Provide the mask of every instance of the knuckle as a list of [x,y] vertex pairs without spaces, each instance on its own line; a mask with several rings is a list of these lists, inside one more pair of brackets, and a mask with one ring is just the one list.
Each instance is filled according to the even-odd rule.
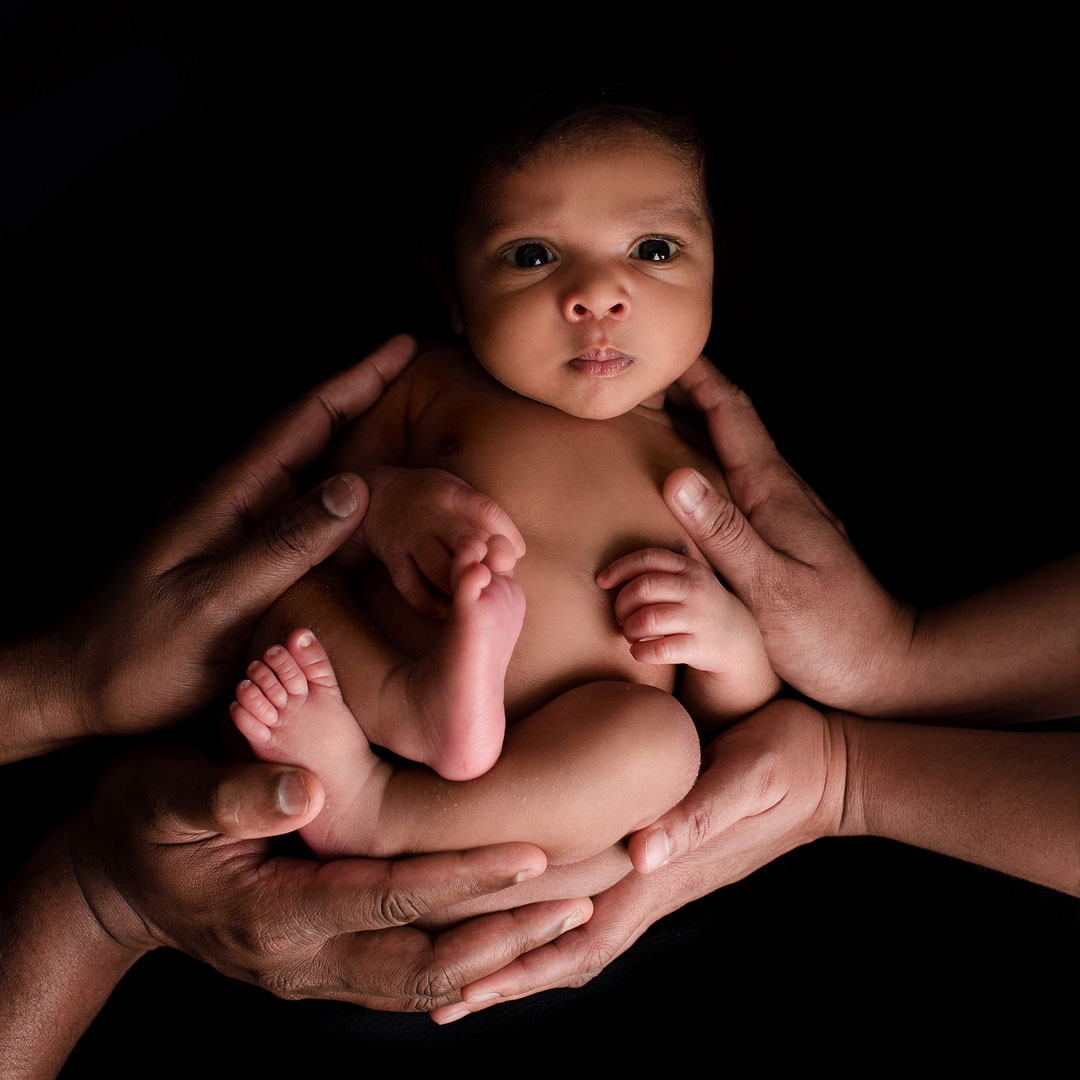
[[496,531],[502,523],[504,515],[498,504],[487,496],[478,495],[474,510],[477,520],[491,531]]
[[744,536],[747,526],[747,521],[731,500],[719,499],[704,509],[699,520],[703,539],[717,546],[730,547],[737,546]]
[[403,926],[413,922],[423,914],[424,908],[415,897],[406,891],[392,889],[381,894],[377,899],[375,917],[380,925],[387,927]]
[[598,975],[619,955],[619,946],[609,938],[602,938],[590,942],[583,955],[582,960],[577,970],[571,978],[568,984],[573,987],[582,987]]
[[693,807],[685,817],[687,844],[687,851],[692,852],[703,846],[711,836],[712,828],[712,822],[707,807],[702,805]]
[[324,391],[324,387],[320,386],[309,392],[301,399],[301,407],[304,411],[323,412],[327,418],[332,432],[337,432],[347,423],[348,418],[341,408],[337,405],[329,394]]
[[311,538],[309,531],[304,524],[291,515],[270,519],[262,527],[262,537],[266,548],[274,556],[285,561],[293,561],[306,555],[310,547]]
[[742,388],[731,384],[729,392],[732,404],[740,408],[752,411],[754,408],[751,396]]
[[432,966],[416,973],[409,994],[417,1011],[427,1011],[443,1003],[463,985],[468,981],[463,972],[458,971],[453,967]]

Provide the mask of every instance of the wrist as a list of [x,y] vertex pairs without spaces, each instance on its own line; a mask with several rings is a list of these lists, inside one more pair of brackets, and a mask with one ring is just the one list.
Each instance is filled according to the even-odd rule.
[[56,1076],[65,1058],[120,979],[145,950],[128,947],[115,940],[96,915],[83,890],[72,857],[72,827],[69,823],[50,836],[9,886],[0,900],[0,1072],[16,1078]]
[[859,720],[849,714],[831,711],[822,712],[824,723],[824,737],[825,779],[820,801],[816,810],[814,823],[816,838],[860,835],[861,826],[856,752]]
[[923,613],[914,606],[893,600],[890,609],[874,639],[866,646],[862,656],[849,666],[845,691],[828,697],[827,704],[868,717],[891,715],[901,708],[919,682],[920,675]]
[[827,713],[827,722],[835,733],[834,738],[838,747],[842,747],[843,761],[842,771],[837,767],[835,788],[832,794],[833,805],[840,810],[834,817],[834,829],[829,835],[849,837],[867,835],[868,786],[865,767],[867,758],[864,736],[866,726],[869,722],[847,713]]
[[41,636],[6,645],[0,651],[0,713],[4,720],[0,740],[0,764],[46,754],[94,734],[82,710],[78,707],[77,674],[81,667],[62,634],[46,633]]

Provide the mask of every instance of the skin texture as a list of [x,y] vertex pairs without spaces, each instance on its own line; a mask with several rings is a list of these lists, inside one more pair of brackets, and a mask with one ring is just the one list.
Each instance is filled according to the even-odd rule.
[[[630,854],[638,871],[595,897],[591,923],[462,990],[464,1002],[435,1010],[436,1022],[447,1023],[505,1000],[560,986],[580,986],[602,971],[656,920],[711,891],[741,879],[789,850],[824,836],[876,835],[915,844],[1080,896],[1080,860],[1076,848],[1080,814],[1075,795],[1080,779],[1080,735],[962,730],[870,720],[780,699],[727,729],[705,748],[701,778],[680,805],[630,839]],[[771,660],[793,681],[813,677],[818,657],[836,655],[833,671],[863,655],[863,631],[886,656],[898,606],[871,577],[834,518],[783,462],[745,396],[702,360],[680,383],[705,411],[731,486],[731,500],[683,469],[670,476],[663,490],[673,513],[753,611],[759,606]],[[967,705],[1018,721],[1037,718],[1045,701],[1040,680],[1050,679],[1054,712],[1078,712],[1074,653],[1058,651],[1059,593],[1044,586],[1049,579],[1069,593],[1075,586],[1075,561],[1070,560],[956,606],[988,613],[1002,595],[1009,599],[992,622],[1026,659],[1001,672],[983,669],[996,701],[981,687],[967,699]],[[977,652],[984,635],[958,617],[947,621],[954,637],[938,636],[936,658],[923,666],[945,682],[918,686],[916,701],[951,700],[958,669]],[[786,604],[797,633],[770,632],[769,581]],[[856,668],[857,680],[823,684],[841,693],[859,690],[864,672]],[[1048,669],[1040,648],[1045,643],[1069,676]],[[695,498],[687,511],[678,495],[687,482]],[[1035,714],[1013,704],[1034,696]],[[835,614],[847,611],[856,635]],[[807,561],[784,554],[790,547]]]
[[945,717],[958,721],[997,724],[1072,716],[1080,709],[1080,617],[1080,555],[1067,558],[947,607],[921,612],[896,600],[874,579],[848,539],[843,526],[783,460],[745,395],[702,359],[679,382],[704,415],[732,496],[714,492],[707,478],[680,469],[665,482],[665,495],[674,513],[756,619],[775,670],[794,687],[817,700],[873,716],[918,719]]
[[314,997],[358,1003],[377,1009],[422,1010],[457,998],[460,983],[503,965],[515,947],[526,952],[590,915],[589,900],[551,902],[471,921],[438,936],[409,926],[424,914],[494,891],[544,872],[544,854],[526,844],[398,861],[342,860],[327,864],[275,854],[267,837],[295,829],[319,814],[325,797],[318,779],[301,771],[260,764],[224,769],[184,747],[167,747],[118,760],[103,777],[92,804],[51,836],[7,892],[0,913],[0,1064],[6,1077],[51,1077],[125,970],[148,950],[169,945],[207,962],[223,973],[258,985],[283,998]]
[[[570,920],[589,917],[590,901],[578,900],[463,924],[454,935],[436,937],[405,924],[544,872],[544,853],[527,845],[388,862],[279,859],[267,839],[309,822],[323,807],[324,787],[312,774],[286,766],[221,766],[178,748],[118,764],[103,780],[93,806],[48,839],[0,899],[0,1070],[11,1076],[51,1076],[125,970],[146,950],[167,944],[286,997],[327,996],[389,1008],[429,1008],[438,999],[454,1000],[463,974],[502,966],[514,941],[527,950]],[[138,545],[103,601],[82,610],[42,641],[6,645],[2,686],[4,761],[37,754],[95,733],[139,732],[159,727],[207,703],[233,674],[242,643],[262,608],[354,531],[364,511],[367,487],[356,473],[335,477],[296,502],[293,476],[317,458],[339,424],[369,407],[414,355],[415,342],[403,334],[288,409]]]

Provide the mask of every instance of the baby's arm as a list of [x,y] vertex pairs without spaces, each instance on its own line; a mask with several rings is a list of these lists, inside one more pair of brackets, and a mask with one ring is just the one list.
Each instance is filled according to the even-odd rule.
[[625,556],[601,571],[596,582],[604,589],[620,588],[615,603],[615,616],[636,660],[648,664],[686,664],[678,696],[698,725],[706,727],[745,715],[761,706],[777,694],[781,683],[770,666],[758,626],[743,604],[723,587],[710,568],[694,559],[663,549],[649,548]]

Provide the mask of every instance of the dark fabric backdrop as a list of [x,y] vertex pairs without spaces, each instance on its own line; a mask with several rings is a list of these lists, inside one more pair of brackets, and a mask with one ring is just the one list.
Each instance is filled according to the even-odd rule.
[[[749,391],[788,458],[840,516],[872,568],[895,593],[918,603],[942,603],[1069,551],[1075,544],[1074,400],[1067,388],[1075,335],[1066,296],[1076,238],[1065,28],[1046,13],[970,18],[924,3],[873,14],[855,6],[809,17],[767,6],[713,7],[636,22],[611,9],[471,10],[438,19],[364,14],[346,4],[7,3],[0,14],[0,274],[3,291],[5,633],[42,623],[73,602],[171,495],[224,457],[275,406],[392,333],[445,334],[447,321],[419,263],[416,203],[439,177],[441,141],[469,124],[477,99],[588,67],[636,80],[689,80],[711,135],[712,192],[726,237],[710,356]],[[784,1048],[805,1058],[934,1052],[940,1060],[1015,1043],[1037,1059],[1077,1009],[1077,905],[1041,888],[896,844],[870,840],[820,842],[667,919],[589,988],[495,1009],[441,1032],[422,1017],[383,1017],[339,1005],[282,1003],[167,951],[149,956],[126,979],[64,1075],[222,1074],[311,1055],[312,1066],[461,1056],[483,1064],[563,1061],[570,1036],[587,1035],[591,1055],[655,1044],[679,1066],[689,1045],[705,1041],[725,1064],[750,1050],[761,1063]],[[5,863],[18,866],[46,826],[84,798],[110,744],[4,768]]]

